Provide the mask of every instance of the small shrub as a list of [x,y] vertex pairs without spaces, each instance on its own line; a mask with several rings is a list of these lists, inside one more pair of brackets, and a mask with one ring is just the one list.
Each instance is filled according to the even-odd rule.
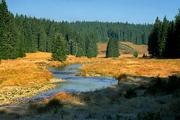
[[180,89],[180,77],[176,75],[171,75],[173,76],[170,76],[167,82],[166,89],[166,93],[171,93],[177,90],[178,89]]
[[161,78],[157,77],[158,78],[154,78],[150,83],[147,90],[150,94],[154,94],[154,95],[162,92],[165,87],[165,83],[166,85],[165,80],[161,80]]
[[57,113],[59,109],[63,107],[63,105],[60,101],[56,99],[54,99],[50,100],[47,104],[38,104],[40,105],[36,104],[33,104],[29,106],[30,111],[31,110],[35,110],[39,113],[44,113],[50,111],[48,110],[53,110],[55,114],[56,113]]
[[48,108],[45,106],[41,106],[37,107],[36,111],[39,113],[44,113],[48,111]]
[[130,88],[129,88],[124,95],[124,97],[129,99],[130,98],[136,97],[137,95],[134,89]]
[[48,108],[62,108],[63,106],[63,105],[60,101],[56,99],[51,99],[53,100],[50,100],[46,106]]
[[149,93],[154,94],[162,93],[169,94],[174,92],[178,89],[180,89],[180,77],[179,77],[175,75],[171,76],[167,79],[169,80],[162,79],[158,77],[150,82],[149,86],[147,90]]
[[133,51],[133,56],[137,58],[138,56],[138,52],[136,50],[134,53]]
[[143,54],[142,58],[143,56],[143,58],[147,58],[147,54]]
[[121,120],[121,115],[120,114],[116,114],[116,120]]
[[116,78],[118,81],[118,86],[121,82],[125,82],[126,81],[128,76],[126,74],[122,74],[120,75]]
[[137,120],[161,120],[161,117],[159,112],[157,113],[148,112],[146,113],[141,113],[137,115]]

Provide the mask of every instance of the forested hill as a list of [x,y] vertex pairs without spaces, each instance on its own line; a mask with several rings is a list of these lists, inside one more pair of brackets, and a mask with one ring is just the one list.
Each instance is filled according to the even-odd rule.
[[[0,59],[10,59],[24,56],[26,52],[27,53],[39,51],[52,52],[57,47],[64,47],[65,49],[63,54],[69,54],[77,56],[82,56],[93,57],[97,56],[97,42],[102,41],[108,41],[108,39],[126,41],[128,41],[139,44],[147,44],[148,39],[152,26],[150,25],[139,25],[124,23],[114,23],[92,22],[60,22],[52,21],[45,19],[38,19],[34,17],[30,17],[19,15],[14,16],[9,11],[5,0],[3,0],[0,4]],[[60,45],[61,41],[65,46],[61,46],[57,45],[58,41]],[[58,39],[59,41],[55,40]]]
[[[148,42],[148,37],[152,29],[152,25],[148,24],[136,24],[124,23],[116,22],[118,23],[102,22],[77,22],[58,22],[42,19],[38,19],[30,17],[20,16],[15,16],[16,20],[18,23],[18,25],[24,21],[28,21],[28,25],[29,24],[33,27],[35,27],[31,29],[37,29],[35,28],[44,29],[48,36],[48,30],[49,30],[48,26],[53,26],[55,30],[57,28],[60,30],[64,31],[65,34],[70,32],[73,33],[77,33],[81,34],[82,37],[84,37],[89,34],[92,34],[95,38],[96,40],[101,41],[107,41],[109,37],[110,37],[117,40],[126,41],[132,42],[136,44],[147,44]],[[67,30],[62,30],[65,29]]]
[[111,38],[123,41],[127,41],[132,42],[138,44],[147,44],[148,40],[148,37],[150,32],[152,28],[152,25],[147,24],[140,25],[142,24],[138,24],[120,23],[119,22],[117,23],[99,22],[76,22],[72,23],[67,23],[65,24],[69,24],[71,28],[75,31],[81,32],[82,34],[86,34],[90,33],[94,34],[97,38],[98,40],[103,41],[107,41],[110,36]]

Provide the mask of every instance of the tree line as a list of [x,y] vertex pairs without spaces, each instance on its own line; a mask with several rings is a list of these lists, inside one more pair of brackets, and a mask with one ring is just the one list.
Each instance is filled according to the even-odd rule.
[[148,50],[152,57],[163,58],[180,58],[180,9],[179,12],[176,16],[174,21],[169,21],[165,16],[162,22],[158,17],[157,17],[155,21],[154,26],[150,34],[149,39],[148,46]]
[[[39,51],[56,53],[60,54],[62,58],[66,58],[63,56],[69,54],[77,56],[97,57],[97,42],[102,41],[106,42],[112,39],[117,41],[121,40],[125,41],[129,41],[140,44],[147,44],[148,37],[150,32],[152,28],[152,25],[144,24],[145,25],[135,24],[124,23],[92,22],[59,22],[53,21],[46,19],[38,19],[34,17],[29,17],[21,15],[17,15],[15,16],[8,11],[6,1],[2,0],[0,4],[0,59],[12,59],[25,56],[25,53],[27,53]],[[65,50],[55,50],[56,46],[59,49],[63,48]],[[58,56],[55,53],[54,56]],[[58,57],[57,60],[61,60]],[[58,47],[57,45],[62,46]]]
[[72,22],[70,23],[66,22],[66,24],[70,25],[74,32],[75,31],[83,33],[81,34],[93,33],[96,37],[98,41],[107,42],[109,39],[110,38],[121,41],[128,41],[137,44],[147,44],[148,42],[148,37],[151,31],[153,26],[150,24],[131,24],[127,22],[126,23],[116,22],[118,23],[108,22]]

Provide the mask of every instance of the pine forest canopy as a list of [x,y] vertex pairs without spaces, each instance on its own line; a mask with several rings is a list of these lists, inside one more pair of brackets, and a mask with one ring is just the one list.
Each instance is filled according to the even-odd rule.
[[[60,54],[70,54],[80,56],[95,57],[97,54],[97,42],[108,42],[110,39],[118,41],[129,41],[138,44],[148,44],[148,38],[151,42],[149,35],[152,34],[151,30],[155,30],[152,25],[148,24],[135,24],[123,23],[117,22],[119,23],[101,22],[70,22],[58,22],[45,19],[38,19],[34,17],[30,17],[19,15],[14,16],[8,11],[7,6],[5,0],[2,0],[2,4],[1,2],[0,6],[0,59],[11,59],[24,56],[26,53],[40,51],[53,52],[53,46],[55,46],[54,40],[56,35],[60,33],[60,39],[55,41],[61,43],[66,46],[61,46],[68,50],[64,53]],[[162,55],[166,47],[167,47],[165,42],[166,36],[162,38],[167,32],[167,25],[165,21],[162,28],[161,40],[164,42],[160,42],[160,38],[158,41],[158,47],[160,47],[159,51]],[[66,42],[59,42],[59,40],[63,40]],[[176,30],[176,34],[179,32]],[[175,23],[178,24],[178,21]],[[54,52],[55,53],[58,51]]]
[[168,21],[166,17],[164,17],[163,21],[159,20],[158,16],[157,18],[156,18],[154,26],[149,37],[148,47],[149,53],[153,56],[151,57],[164,58],[180,58],[180,9],[179,12],[176,16],[175,19],[175,21]]
[[97,42],[102,41],[107,42],[111,38],[115,40],[130,41],[134,43],[141,44],[147,44],[148,37],[152,27],[152,25],[147,25],[133,24],[125,23],[91,22],[60,22],[52,21],[44,19],[38,19],[34,17],[29,17],[21,15],[16,15],[15,17],[9,12],[7,8],[6,1],[2,0],[2,2],[0,5],[0,16],[1,20],[0,27],[0,44],[1,42],[0,49],[0,59],[5,59],[21,57],[25,55],[25,53],[34,52],[39,51],[52,52],[54,44],[53,42],[56,34],[61,33],[64,38],[60,37],[67,43],[67,54],[71,54],[73,55],[80,56],[95,57],[97,54]]
[[0,47],[1,50],[0,59],[5,59],[21,57],[26,53],[39,51],[52,52],[53,48],[53,42],[56,34],[61,33],[64,38],[61,38],[66,41],[67,45],[67,54],[70,54],[78,56],[96,57],[97,53],[97,42],[102,41],[107,42],[111,38],[115,40],[130,41],[134,43],[141,44],[147,44],[148,37],[152,27],[152,25],[147,25],[133,24],[125,23],[91,22],[58,22],[45,19],[38,19],[34,17],[29,17],[21,15],[16,15],[15,17],[8,11],[7,6],[5,0],[3,0],[0,7],[1,23],[1,36],[0,42],[2,43]]

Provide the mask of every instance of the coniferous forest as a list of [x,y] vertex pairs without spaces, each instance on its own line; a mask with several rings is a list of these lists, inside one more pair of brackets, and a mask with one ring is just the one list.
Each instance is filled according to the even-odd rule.
[[96,42],[107,42],[110,38],[121,41],[129,41],[138,44],[148,44],[148,37],[150,32],[152,28],[152,25],[146,24],[142,25],[138,24],[120,23],[96,22],[58,22],[45,19],[38,19],[34,17],[31,17],[20,15],[13,16],[8,10],[5,0],[3,0],[0,6],[0,17],[1,21],[0,48],[0,59],[10,59],[24,56],[26,52],[27,53],[39,51],[49,52],[53,52],[53,42],[58,33],[62,33],[62,40],[65,40],[66,44],[67,54],[71,54],[76,56],[80,56],[95,57],[97,54],[97,49]]
[[149,53],[153,56],[151,57],[166,58],[180,58],[180,10],[176,17],[175,16],[175,21],[168,21],[166,17],[164,17],[163,21],[160,21],[158,17],[156,18],[154,26],[152,31],[149,37],[148,48],[149,46]]

